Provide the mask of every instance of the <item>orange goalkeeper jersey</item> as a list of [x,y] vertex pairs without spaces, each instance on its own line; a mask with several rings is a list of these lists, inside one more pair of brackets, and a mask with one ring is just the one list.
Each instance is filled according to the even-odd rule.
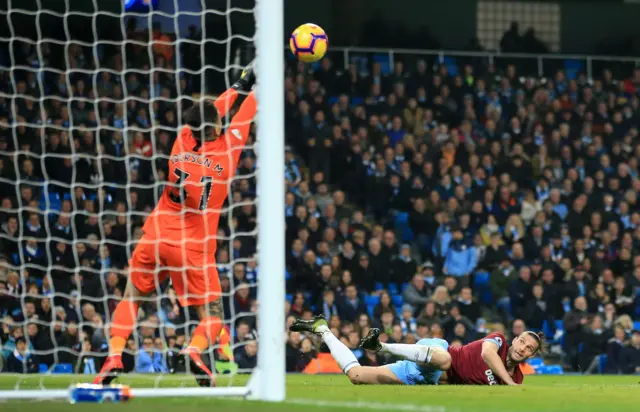
[[[169,183],[163,193],[159,202],[145,223],[143,230],[147,238],[167,242],[191,251],[199,251],[213,255],[216,249],[216,238],[221,210],[228,193],[230,183],[235,174],[240,155],[248,137],[252,120],[256,113],[256,101],[254,92],[250,92],[222,137],[216,140],[199,145],[188,126],[183,127],[173,147],[169,163]],[[229,89],[214,102],[221,117],[225,116],[237,97],[237,92],[233,89]]]

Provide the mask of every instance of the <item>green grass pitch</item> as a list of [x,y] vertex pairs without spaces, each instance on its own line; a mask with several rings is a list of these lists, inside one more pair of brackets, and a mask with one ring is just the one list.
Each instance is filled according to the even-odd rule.
[[[0,411],[9,412],[107,411],[164,412],[209,412],[213,411],[236,412],[302,412],[329,411],[334,412],[368,410],[432,412],[514,412],[527,411],[536,412],[635,411],[640,410],[640,376],[540,376],[526,377],[524,386],[516,387],[492,386],[352,386],[344,376],[336,375],[313,376],[303,375],[289,375],[287,379],[287,401],[282,404],[271,404],[234,399],[216,398],[184,398],[134,399],[125,404],[84,404],[72,405],[62,401],[0,401]],[[85,375],[35,375],[28,376],[0,375],[0,389],[10,389],[67,388],[71,383],[89,381]],[[121,378],[120,383],[127,384],[134,388],[194,386],[192,377],[171,375],[159,376],[129,375]],[[244,375],[230,379],[219,378],[218,385],[244,385],[248,379]]]

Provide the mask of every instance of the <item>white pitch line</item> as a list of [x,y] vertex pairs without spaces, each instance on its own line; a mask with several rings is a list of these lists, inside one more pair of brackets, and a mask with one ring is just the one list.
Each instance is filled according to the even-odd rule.
[[332,401],[313,400],[303,399],[286,399],[283,403],[313,406],[318,406],[335,407],[359,409],[364,409],[383,410],[387,411],[392,410],[404,411],[427,412],[447,412],[446,408],[442,406],[422,406],[411,404],[400,404],[378,403],[358,401],[354,402]]

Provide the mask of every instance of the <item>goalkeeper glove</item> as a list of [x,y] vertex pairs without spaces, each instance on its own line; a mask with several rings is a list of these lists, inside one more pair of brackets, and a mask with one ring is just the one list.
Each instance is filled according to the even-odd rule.
[[254,59],[250,64],[246,66],[242,73],[240,77],[231,87],[235,89],[241,91],[247,91],[247,92],[251,90],[254,84],[256,79],[254,69],[255,63]]

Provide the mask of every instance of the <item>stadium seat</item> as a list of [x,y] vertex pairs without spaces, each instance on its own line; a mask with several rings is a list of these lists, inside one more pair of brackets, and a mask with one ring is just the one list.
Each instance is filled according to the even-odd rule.
[[494,303],[493,302],[491,291],[489,287],[489,278],[490,274],[485,271],[480,271],[475,273],[474,280],[474,288],[477,292],[481,303],[490,305]]
[[413,239],[413,232],[409,226],[408,219],[408,213],[402,212],[398,212],[395,217],[395,228],[397,232],[399,232],[402,238],[402,242],[406,243],[407,242],[411,242]]
[[73,372],[73,368],[72,364],[66,363],[59,363],[61,364],[56,364],[53,366],[52,373],[57,374],[72,374]]
[[475,273],[474,281],[474,285],[476,288],[480,286],[488,285],[489,281],[489,276],[490,276],[489,272],[481,271]]
[[527,361],[528,364],[535,368],[540,368],[538,367],[544,366],[544,361],[542,358],[536,357],[535,358],[531,358],[528,360]]
[[565,71],[566,75],[569,80],[575,80],[579,72],[584,71],[584,61],[580,60],[572,59],[565,59],[564,62]]
[[351,106],[356,106],[364,104],[364,98],[360,97],[352,97],[351,103],[350,101]]
[[379,296],[373,295],[369,295],[365,296],[365,301],[367,308],[367,310],[370,316],[373,316],[373,312],[375,307],[378,303],[380,299],[379,300]]
[[40,364],[39,365],[39,373],[47,373],[49,369],[47,365],[42,363]]
[[386,54],[376,54],[372,57],[375,63],[380,63],[382,73],[386,75],[390,74],[393,70],[390,63],[389,55],[385,53]]
[[538,374],[553,375],[561,375],[564,373],[563,369],[561,365],[546,365],[538,369],[536,369],[536,373]]
[[455,58],[450,56],[444,56],[444,57],[440,59],[440,64],[444,64],[447,68],[448,75],[454,77],[458,75],[458,67]]
[[392,295],[392,301],[393,303],[396,307],[397,308],[401,307],[403,303],[403,300],[402,295]]
[[397,285],[394,283],[390,283],[388,286],[388,290],[390,294],[395,295],[399,294]]
[[640,321],[635,321],[634,324],[634,330],[640,330]]
[[382,290],[386,289],[385,285],[381,282],[375,282],[375,286],[374,284],[375,290]]
[[598,372],[599,374],[603,374],[606,369],[606,368],[608,361],[608,356],[605,354],[598,356]]
[[57,212],[61,209],[62,198],[61,200],[59,193],[55,192],[48,192],[48,189],[45,189],[42,193],[41,199],[40,200],[39,207],[42,211],[47,210]]
[[365,302],[367,306],[374,306],[378,304],[380,300],[380,297],[377,295],[368,295],[366,296],[365,297]]
[[286,299],[288,302],[292,302],[292,294],[286,294]]

